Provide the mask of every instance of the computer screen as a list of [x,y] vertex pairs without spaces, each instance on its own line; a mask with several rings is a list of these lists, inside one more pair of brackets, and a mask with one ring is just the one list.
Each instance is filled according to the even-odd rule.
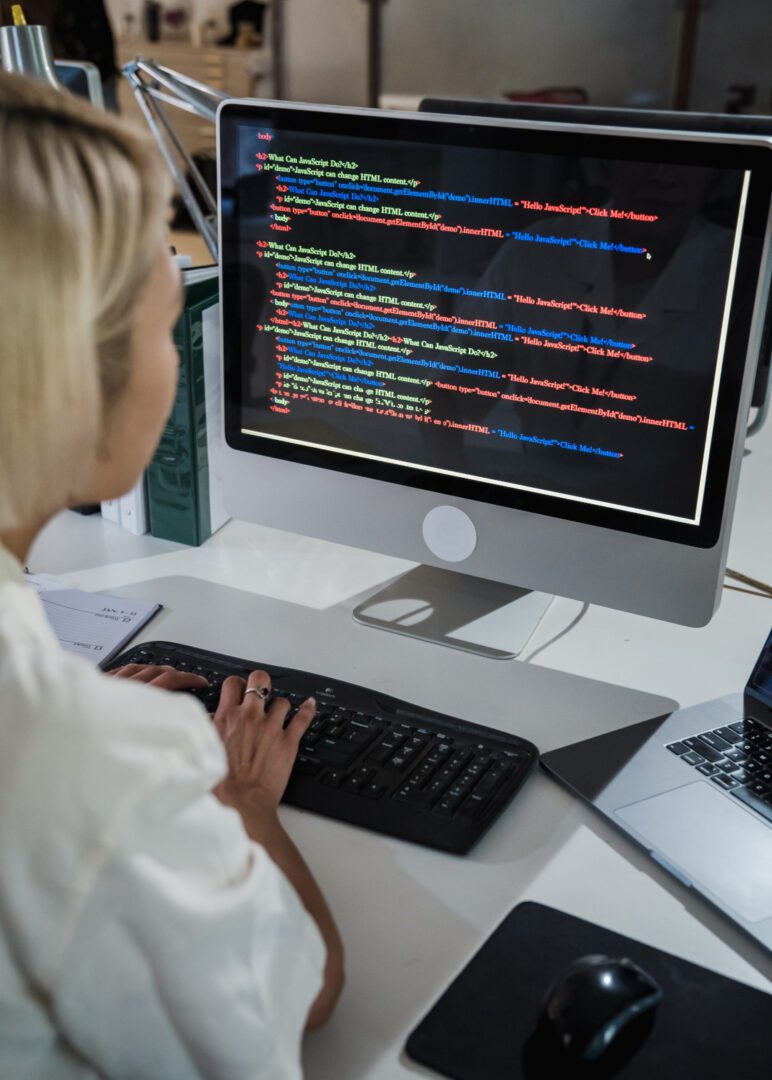
[[66,89],[77,96],[84,97],[94,105],[104,108],[104,98],[101,77],[98,68],[94,63],[64,60],[57,60],[54,65],[56,76]]
[[772,726],[772,631],[770,631],[763,649],[756,662],[745,688],[744,697],[745,715],[768,726]]
[[[507,123],[234,102],[221,108],[219,141],[226,441],[237,452],[318,470],[388,485],[409,515],[441,500],[464,508],[498,507],[496,535],[507,534],[507,510],[529,515],[528,544],[535,542],[534,519],[581,523],[594,529],[704,549],[715,547],[722,533],[737,420],[769,206],[768,149],[722,142],[515,128]],[[536,585],[521,549],[503,574],[502,555],[464,571],[511,581],[523,566],[527,585]],[[410,557],[385,519],[380,548]],[[579,541],[574,533],[557,539],[556,557],[572,559]],[[426,497],[409,511],[410,489]],[[309,531],[330,534],[309,519]]]
[[[653,109],[631,109],[603,106],[575,106],[560,104],[428,97],[421,100],[419,110],[423,112],[486,117],[534,122],[593,125],[757,137],[772,139],[772,115],[702,113]],[[768,294],[752,396],[752,406],[764,411],[755,418],[753,429],[759,428],[769,407],[770,379],[770,364],[772,360],[772,301]]]

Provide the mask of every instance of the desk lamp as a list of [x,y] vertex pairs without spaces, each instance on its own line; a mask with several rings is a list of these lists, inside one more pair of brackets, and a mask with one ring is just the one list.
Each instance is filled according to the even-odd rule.
[[38,78],[61,90],[61,85],[55,74],[53,54],[47,27],[40,25],[28,25],[21,5],[13,5],[12,10],[13,25],[0,27],[0,53],[3,69],[8,72]]
[[[123,67],[123,74],[131,86],[139,106],[168,166],[185,205],[198,231],[204,240],[214,260],[218,261],[217,212],[216,201],[189,152],[184,146],[168,117],[163,103],[179,108],[214,123],[218,105],[228,95],[188,76],[143,58],[139,57]],[[203,204],[203,209],[193,189],[194,184]]]

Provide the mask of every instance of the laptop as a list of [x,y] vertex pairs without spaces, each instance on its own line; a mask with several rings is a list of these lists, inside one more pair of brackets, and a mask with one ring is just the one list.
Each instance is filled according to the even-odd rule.
[[546,753],[540,761],[545,770],[636,841],[669,872],[703,896],[763,946],[772,952],[772,631],[742,693],[710,701]]

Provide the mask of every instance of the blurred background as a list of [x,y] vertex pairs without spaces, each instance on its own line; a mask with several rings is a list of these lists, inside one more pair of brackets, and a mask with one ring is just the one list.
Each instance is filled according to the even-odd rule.
[[[172,50],[179,62],[207,72],[230,92],[244,93],[245,79],[254,78],[256,93],[273,94],[278,73],[281,96],[296,100],[358,105],[371,103],[373,66],[379,68],[377,92],[386,99],[444,95],[496,98],[508,93],[520,96],[554,88],[580,91],[591,104],[670,108],[684,105],[692,110],[772,112],[772,3],[768,0],[468,0],[276,0],[266,3],[226,3],[219,0],[76,0],[26,0],[27,21],[55,21],[57,9],[69,9],[73,20],[85,24],[98,19],[98,9],[106,10],[114,33],[118,63],[141,52]],[[682,76],[688,75],[688,95],[677,103],[676,96]],[[224,51],[236,49],[253,55],[236,64]],[[2,0],[6,20],[11,5]]]
[[[688,107],[697,110],[724,111],[738,93],[733,87],[749,87],[743,106],[759,112],[772,112],[772,3],[768,0],[705,0],[693,6],[683,0],[375,0],[282,0],[285,96],[291,99],[344,104],[366,104],[368,95],[368,24],[374,7],[380,11],[381,35],[382,92],[387,94],[498,97],[507,92],[533,91],[552,86],[582,87],[593,104],[672,108],[676,87],[680,32],[691,7],[699,10]],[[215,0],[193,0],[188,4],[167,0],[163,10],[188,10],[192,40],[226,35],[230,29],[229,5]],[[143,2],[108,0],[107,8],[118,36],[142,30]],[[264,29],[270,39],[270,15],[267,9]]]
[[[772,0],[278,0],[226,2],[219,0],[25,0],[26,21],[48,26],[56,57],[96,63],[103,80],[106,104],[143,122],[129,83],[118,74],[123,65],[141,55],[234,96],[274,97],[307,102],[414,109],[425,95],[716,112],[772,114]],[[174,128],[203,171],[214,172],[215,126],[201,117],[174,110]],[[0,0],[3,22],[11,21],[10,0]]]

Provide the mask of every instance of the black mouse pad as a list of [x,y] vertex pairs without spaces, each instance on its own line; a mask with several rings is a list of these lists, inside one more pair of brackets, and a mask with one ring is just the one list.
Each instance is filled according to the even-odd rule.
[[[772,996],[598,926],[536,903],[526,901],[512,910],[410,1036],[405,1047],[409,1058],[455,1080],[558,1080],[617,1076],[624,1080],[731,1080],[768,1080],[772,1074],[772,1053],[768,1036],[772,1026]],[[664,994],[652,1027],[635,1053],[621,1064],[607,1060],[599,1066],[579,1068],[548,1061],[533,1036],[547,991],[559,973],[575,959],[592,953],[631,958],[657,980]]]

